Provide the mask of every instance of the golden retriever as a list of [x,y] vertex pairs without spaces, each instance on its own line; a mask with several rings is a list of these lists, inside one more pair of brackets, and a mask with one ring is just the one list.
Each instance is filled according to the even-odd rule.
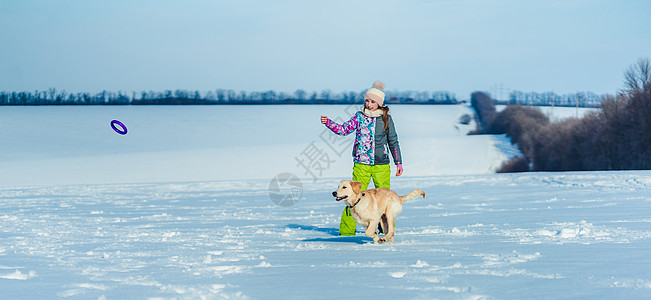
[[[404,196],[400,196],[394,191],[384,188],[378,188],[361,191],[362,184],[358,181],[346,180],[342,180],[337,190],[333,194],[337,201],[345,200],[351,211],[351,213],[356,222],[364,226],[366,230],[365,236],[373,238],[375,243],[393,242],[395,231],[394,225],[395,219],[402,210],[402,203],[418,196],[425,197],[425,192],[418,188]],[[380,222],[382,227],[386,233],[381,239],[376,231],[377,227]]]

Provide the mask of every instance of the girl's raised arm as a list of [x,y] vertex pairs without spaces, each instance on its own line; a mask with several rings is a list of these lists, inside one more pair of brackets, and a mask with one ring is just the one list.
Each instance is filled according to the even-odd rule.
[[357,119],[357,113],[351,119],[340,125],[325,116],[321,116],[321,122],[334,133],[340,135],[347,135],[356,130],[360,122]]

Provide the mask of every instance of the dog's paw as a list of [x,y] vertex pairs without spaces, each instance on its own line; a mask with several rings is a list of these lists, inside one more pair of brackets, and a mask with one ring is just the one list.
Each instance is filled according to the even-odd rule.
[[376,242],[379,243],[386,243],[386,242],[390,243],[394,243],[394,238],[392,237],[388,239],[382,238],[381,238]]

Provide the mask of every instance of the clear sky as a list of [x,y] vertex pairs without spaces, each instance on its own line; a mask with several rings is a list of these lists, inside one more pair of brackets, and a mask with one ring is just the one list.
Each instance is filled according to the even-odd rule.
[[287,92],[303,89],[309,92],[329,89],[335,92],[364,90],[376,80],[384,81],[387,90],[449,91],[466,100],[473,90],[494,91],[497,84],[509,89],[525,91],[567,93],[590,91],[597,93],[614,93],[623,88],[623,71],[642,57],[651,57],[651,0],[457,0],[345,1],[269,0],[183,1],[161,0],[0,0],[0,91],[42,90],[52,87],[70,92],[129,91],[180,89],[206,91],[218,88],[251,91],[273,90]]

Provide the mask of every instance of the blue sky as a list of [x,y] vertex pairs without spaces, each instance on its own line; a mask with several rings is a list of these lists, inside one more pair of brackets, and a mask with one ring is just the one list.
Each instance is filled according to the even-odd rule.
[[329,89],[335,92],[364,90],[375,80],[384,81],[387,90],[450,91],[465,100],[473,90],[494,91],[497,84],[512,90],[565,93],[588,91],[599,93],[614,93],[621,89],[624,70],[642,57],[651,57],[651,1],[562,0],[530,1],[502,0],[416,1],[310,1],[288,0],[262,1],[235,0],[221,1],[193,0],[189,1],[63,0],[0,0],[0,90],[15,91],[55,88],[70,92],[127,91],[182,89],[205,91],[219,88],[250,91],[318,91]]

